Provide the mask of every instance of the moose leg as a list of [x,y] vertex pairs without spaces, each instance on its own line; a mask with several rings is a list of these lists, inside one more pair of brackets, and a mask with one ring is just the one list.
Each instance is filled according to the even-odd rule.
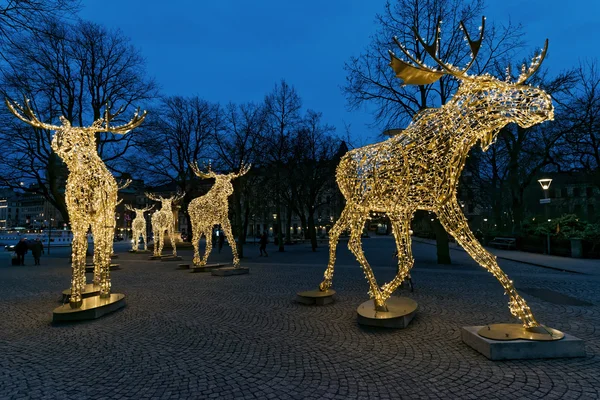
[[174,223],[170,224],[169,225],[168,232],[170,241],[173,248],[173,256],[177,256],[176,243],[174,229]]
[[370,286],[369,294],[374,301],[375,307],[377,311],[388,311],[387,307],[383,298],[372,270],[364,254],[362,247],[361,236],[366,218],[365,216],[358,216],[354,215],[350,224],[351,226],[351,234],[348,246],[351,252],[354,254],[362,268]]
[[512,314],[520,319],[526,329],[539,326],[526,302],[517,292],[512,282],[497,264],[496,257],[491,254],[484,249],[475,237],[469,228],[467,221],[459,206],[456,202],[452,201],[442,206],[437,212],[440,221],[448,233],[452,234],[456,240],[472,258],[492,274],[500,282],[509,298],[509,308]]
[[[107,273],[109,269],[110,261],[112,250],[111,229],[104,227],[102,222],[94,222],[92,225],[92,233],[94,237],[94,285],[100,285],[100,297],[106,297],[107,291]],[[108,286],[111,284],[108,281]]]
[[[87,223],[75,222],[72,225],[73,236],[72,247],[72,274],[71,287],[70,306],[73,308],[80,308],[83,302],[81,294],[85,287],[86,282],[85,271],[87,244]],[[71,221],[76,221],[76,218],[71,218]]]
[[336,251],[339,237],[344,230],[348,228],[350,221],[349,215],[350,215],[348,204],[342,212],[340,217],[332,228],[329,233],[329,259],[327,268],[324,274],[324,279],[319,286],[321,291],[326,291],[331,288],[336,257]]
[[221,225],[224,231],[226,238],[227,238],[232,251],[233,257],[233,262],[234,268],[239,268],[239,263],[240,261],[238,256],[236,243],[232,233],[232,230],[230,222],[226,217],[222,222]]
[[201,265],[206,265],[209,256],[212,250],[212,226],[207,226],[203,231],[206,238],[206,243],[204,256],[201,262]]
[[164,235],[165,233],[163,228],[162,227],[159,229],[158,236],[158,254],[156,255],[161,256],[162,254],[163,247],[164,241]]
[[412,212],[390,216],[394,236],[396,243],[398,259],[398,270],[396,275],[392,281],[382,286],[381,290],[383,299],[387,300],[403,281],[409,273],[414,264],[414,260],[412,256],[410,229],[410,223],[412,219]]
[[201,239],[203,232],[198,223],[196,223],[192,222],[193,229],[192,234],[192,238],[194,250],[193,263],[195,265],[202,265],[201,263],[201,259],[199,253],[199,242]]

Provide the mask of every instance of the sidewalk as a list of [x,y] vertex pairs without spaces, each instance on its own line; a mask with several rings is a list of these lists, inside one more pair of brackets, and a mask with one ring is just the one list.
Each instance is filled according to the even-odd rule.
[[[488,247],[485,248],[498,258],[551,269],[576,273],[594,275],[600,275],[600,260],[596,259],[582,259],[556,256],[534,253],[525,252],[516,250],[505,250]],[[413,236],[413,241],[428,244],[435,246],[437,241],[431,239],[419,238]],[[455,243],[449,243],[450,249],[464,252],[464,249]]]

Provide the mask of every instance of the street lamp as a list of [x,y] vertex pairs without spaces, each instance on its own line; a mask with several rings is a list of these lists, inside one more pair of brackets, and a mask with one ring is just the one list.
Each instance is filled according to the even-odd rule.
[[[552,180],[551,178],[543,178],[538,180],[543,190],[544,194],[544,198],[540,200],[540,204],[544,204],[546,220],[551,221],[548,217],[549,210],[548,209],[548,204],[552,201],[549,197],[549,190]],[[547,236],[547,254],[550,255],[550,234],[548,231]]]

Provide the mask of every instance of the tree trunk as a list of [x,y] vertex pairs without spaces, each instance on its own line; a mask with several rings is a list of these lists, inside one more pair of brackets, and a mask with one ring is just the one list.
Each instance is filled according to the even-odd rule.
[[292,207],[288,204],[286,208],[286,220],[287,224],[285,238],[286,236],[286,240],[285,243],[287,244],[291,244],[291,228],[290,230],[292,223]]
[[280,195],[278,191],[277,195],[276,212],[276,219],[278,247],[278,251],[283,252],[285,251],[284,248],[282,229],[281,214],[281,204]]
[[299,213],[299,217],[301,222],[301,228],[303,235],[304,239],[308,239],[310,235],[309,234],[307,222],[307,218],[306,217],[303,213]]
[[311,247],[313,252],[316,251],[317,245],[316,229],[314,221],[314,213],[315,211],[313,207],[309,207],[309,211],[307,223],[308,223],[308,231],[311,242]]
[[240,184],[236,181],[234,184],[234,194],[233,199],[234,203],[235,217],[233,231],[234,229],[234,237],[237,236],[239,245],[237,246],[239,258],[244,258],[244,253],[243,244],[245,240],[245,233],[243,230],[242,215],[241,196],[239,188]]

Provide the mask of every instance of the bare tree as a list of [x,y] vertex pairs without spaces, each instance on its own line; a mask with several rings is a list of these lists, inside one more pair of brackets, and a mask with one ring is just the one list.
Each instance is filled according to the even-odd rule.
[[564,136],[564,140],[560,149],[566,156],[562,167],[566,169],[582,171],[591,175],[596,186],[600,187],[600,73],[596,60],[582,62],[574,73],[575,78],[578,82],[569,95],[565,105],[566,111],[566,121],[570,126],[570,133]]
[[[397,36],[397,41],[405,44],[408,51],[418,60],[427,60],[426,53],[420,46],[414,31],[420,32],[429,44],[439,37],[435,27],[440,19],[449,29],[440,43],[439,57],[454,65],[466,65],[471,59],[469,47],[464,45],[463,34],[454,28],[463,22],[467,31],[473,31],[474,26],[479,22],[484,10],[484,0],[398,0],[394,2],[387,0],[383,13],[376,16],[376,22],[379,28],[363,53],[345,63],[347,81],[342,90],[345,95],[350,109],[354,110],[368,104],[374,111],[375,125],[391,128],[403,127],[410,122],[415,114],[424,109],[445,104],[457,87],[457,82],[450,77],[443,77],[433,84],[415,85],[401,85],[388,64],[389,60],[388,50],[396,47],[393,38]],[[509,57],[515,49],[522,45],[520,28],[509,25],[501,30],[494,26],[487,28],[480,54],[472,68],[477,73],[484,71],[501,59]],[[438,248],[438,263],[450,263],[450,257],[447,234],[437,219],[434,225]]]
[[292,200],[288,197],[285,202],[285,194],[286,186],[284,182],[285,176],[285,167],[290,154],[290,140],[293,133],[298,127],[301,122],[300,110],[302,105],[301,100],[295,89],[283,80],[265,97],[265,104],[267,116],[267,123],[262,139],[263,154],[269,165],[269,169],[273,172],[272,176],[274,185],[277,236],[279,251],[284,251],[283,228],[281,218],[282,205],[286,207],[288,219],[293,210]]
[[149,114],[145,131],[138,144],[139,153],[130,160],[129,166],[131,170],[135,169],[152,183],[157,185],[168,184],[176,186],[179,192],[186,192],[180,204],[186,216],[189,228],[191,222],[187,213],[187,207],[190,201],[200,193],[192,187],[197,180],[191,166],[200,159],[208,162],[211,155],[209,148],[213,144],[213,139],[224,127],[224,113],[218,104],[211,103],[196,96],[192,97],[173,96],[162,98],[159,107]]
[[4,46],[10,46],[14,44],[15,36],[21,35],[24,32],[29,32],[42,33],[46,21],[55,20],[69,16],[79,9],[80,0],[5,0],[0,3],[0,48]]
[[[144,73],[144,62],[139,53],[119,31],[110,31],[95,24],[86,22],[71,25],[50,21],[42,31],[18,39],[5,56],[11,60],[9,66],[2,70],[1,95],[21,100],[24,96],[32,98],[32,105],[41,120],[54,121],[61,115],[75,125],[84,126],[102,115],[102,108],[108,104],[120,106],[122,112],[131,104],[139,106],[156,95],[156,85]],[[0,182],[6,186],[21,189],[42,195],[60,211],[65,221],[68,221],[64,200],[63,186],[66,175],[64,166],[50,148],[52,133],[41,129],[21,126],[2,108],[0,114],[5,129],[0,134],[0,142],[7,155],[0,160]],[[99,154],[110,168],[114,168],[139,134],[135,133],[116,138],[105,134],[96,134]]]
[[215,131],[214,142],[219,164],[222,164],[225,169],[232,171],[238,171],[245,164],[252,164],[254,168],[244,175],[232,181],[234,189],[233,202],[234,220],[233,229],[239,240],[239,256],[243,257],[243,245],[246,241],[246,234],[249,222],[251,209],[251,198],[253,194],[253,188],[259,179],[254,171],[262,165],[259,155],[261,137],[266,124],[266,114],[264,106],[251,103],[238,105],[230,104],[226,107],[225,128],[221,130]]
[[301,213],[306,211],[307,215],[305,219],[308,229],[312,250],[316,252],[317,244],[315,221],[316,211],[322,206],[328,189],[336,190],[335,177],[336,162],[340,161],[335,158],[342,141],[332,136],[335,128],[322,122],[322,114],[308,109],[301,128],[295,133],[293,140],[293,155],[291,159],[293,166],[289,169],[293,172],[291,180],[298,184],[292,186],[296,192],[295,197]]

